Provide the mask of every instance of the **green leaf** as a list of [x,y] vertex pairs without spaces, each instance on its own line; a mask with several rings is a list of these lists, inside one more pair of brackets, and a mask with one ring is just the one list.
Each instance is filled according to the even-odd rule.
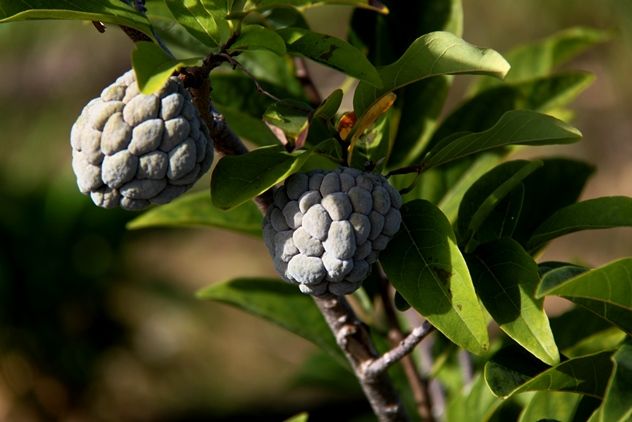
[[[605,31],[584,27],[573,27],[556,33],[544,39],[535,41],[516,48],[504,55],[511,65],[511,69],[505,78],[505,82],[521,82],[526,80],[549,75],[555,68],[575,57],[595,45],[608,40],[609,36]],[[475,90],[480,91],[498,84],[496,81],[486,78],[475,85]]]
[[590,230],[617,227],[632,227],[632,198],[619,196],[620,197],[604,197],[583,201],[560,209],[543,222],[535,231],[527,243],[528,248],[533,249],[555,238],[571,233],[583,230]]
[[215,104],[216,108],[224,117],[229,127],[240,137],[258,146],[278,145],[279,141],[263,121],[239,110],[231,107]]
[[565,422],[571,422],[578,406],[582,398],[582,394],[554,391],[539,391],[531,398],[528,404],[520,415],[519,422],[529,422],[540,421],[544,419],[550,419]]
[[467,100],[448,116],[437,129],[428,144],[431,149],[437,142],[453,133],[463,131],[477,132],[491,128],[505,112],[517,109],[527,109],[546,113],[567,104],[592,83],[594,76],[584,72],[572,71],[512,84],[503,84],[486,90]]
[[342,89],[336,89],[318,106],[314,112],[314,118],[321,118],[325,120],[329,120],[334,118],[339,109],[343,99],[343,93]]
[[[617,348],[626,338],[626,333],[616,327],[611,327],[592,335],[585,335],[584,338],[572,347],[562,350],[563,354],[568,357],[577,357]],[[574,330],[580,324],[574,324],[573,328],[569,328]],[[582,333],[584,332],[584,328],[582,325]]]
[[534,294],[540,280],[537,265],[524,249],[514,240],[507,238],[488,243],[478,248],[473,256],[468,259],[468,263],[476,291],[486,309],[504,332],[539,359],[552,366],[559,362],[559,353],[544,308],[544,299],[535,299]]
[[600,422],[620,422],[629,421],[632,417],[632,344],[623,344],[613,355],[612,360],[614,365],[614,369],[608,384],[600,412]]
[[528,391],[563,391],[580,393],[601,398],[606,387],[608,377],[612,369],[612,363],[610,359],[613,351],[608,351],[567,360],[542,372],[543,366],[536,366],[526,358],[516,355],[515,350],[509,349],[500,352],[485,365],[484,373],[488,385],[494,394],[500,397],[506,398],[512,395]]
[[196,65],[202,58],[188,60],[183,62],[169,57],[165,53],[159,46],[151,42],[137,42],[136,47],[132,54],[132,64],[136,75],[136,79],[140,90],[143,94],[151,94],[161,89],[165,84],[174,71],[183,66],[189,66]]
[[512,236],[524,246],[535,230],[541,223],[557,210],[575,202],[578,198],[587,180],[594,171],[594,167],[586,163],[574,160],[558,158],[542,160],[544,165],[533,173],[522,182],[525,188],[525,197],[522,211],[517,225]]
[[504,163],[489,171],[476,181],[464,195],[460,205],[457,219],[456,232],[460,243],[467,245],[468,250],[472,250],[476,242],[471,242],[479,229],[497,205],[520,184],[522,180],[542,165],[541,161],[516,160]]
[[290,138],[293,145],[296,144],[300,147],[304,144],[309,128],[310,117],[313,113],[313,109],[304,103],[292,100],[282,100],[272,104],[266,111],[263,116],[263,120],[271,125],[279,128]]
[[284,422],[308,422],[309,418],[309,413],[305,412],[301,412],[301,413],[295,415],[285,420]]
[[445,216],[430,202],[422,200],[416,200],[403,205],[401,210],[403,219],[401,229],[391,241],[388,248],[382,254],[380,260],[393,285],[409,304],[428,319],[435,327],[455,343],[477,354],[483,353],[488,347],[487,324],[474,290],[466,264],[456,244],[453,232]]
[[468,421],[487,422],[498,408],[503,404],[502,400],[492,394],[486,384],[481,372],[474,379],[468,391],[456,396],[449,404],[446,410],[446,422],[463,422]]
[[527,110],[516,110],[505,113],[493,127],[485,131],[467,134],[456,137],[450,137],[437,143],[428,153],[422,163],[425,168],[430,168],[474,154],[500,147],[514,144],[521,145],[540,145],[572,143],[578,141],[581,137],[581,133],[573,127],[561,121],[550,116]]
[[362,52],[343,40],[327,35],[314,32],[300,28],[287,28],[277,31],[285,41],[287,46],[287,52],[295,54],[299,54],[324,65],[328,66],[373,85],[380,86],[381,81],[377,71]]
[[32,0],[28,1],[0,0],[0,23],[25,20],[55,19],[74,20],[97,21],[110,24],[125,25],[139,30],[146,34],[151,35],[149,20],[132,7],[119,0],[83,0],[79,2],[74,2],[54,0]]
[[613,304],[597,300],[575,297],[568,297],[566,298],[599,316],[614,325],[625,331],[628,335],[632,335],[632,319],[630,315],[630,310]]
[[632,258],[623,258],[566,280],[562,279],[544,278],[538,288],[536,296],[541,297],[548,295],[583,298],[605,302],[632,311]]
[[347,361],[338,347],[334,338],[322,315],[310,296],[301,293],[296,286],[273,279],[238,278],[233,280],[214,284],[199,291],[196,296],[201,299],[223,302],[270,321],[312,342],[328,353],[341,364],[347,366]]
[[[366,50],[370,61],[377,65],[389,64],[397,60],[415,39],[426,33],[437,31],[448,31],[461,37],[463,22],[463,13],[461,0],[426,0],[411,2],[389,2],[389,15],[380,15],[357,9],[352,16],[352,32],[349,39],[362,50]],[[395,115],[399,114],[399,121],[397,125],[391,122],[391,127],[396,134],[388,161],[388,168],[395,168],[415,163],[414,159],[419,155],[435,126],[453,79],[451,76],[438,76],[413,83],[398,90],[395,106]]]
[[173,55],[178,59],[188,59],[192,57],[206,57],[212,50],[212,48],[200,41],[189,33],[187,29],[178,23],[164,0],[146,0],[145,3],[147,9],[146,14],[154,30]]
[[286,53],[285,42],[277,33],[262,26],[258,25],[248,25],[243,27],[241,32],[234,42],[230,47],[230,51],[259,50],[268,50],[279,55],[283,55]]
[[[447,184],[446,189],[439,198],[438,206],[448,219],[452,223],[456,221],[460,205],[465,194],[470,188],[481,176],[489,171],[500,162],[500,158],[497,154],[486,153],[466,162],[465,171],[459,171],[458,176],[454,182]],[[434,170],[445,172],[446,170],[450,170],[449,165],[448,168],[439,170],[433,169]]]
[[365,83],[361,82],[356,89],[354,97],[354,109],[357,115],[362,115],[378,98],[387,93],[414,82],[433,76],[449,74],[486,74],[503,77],[509,69],[509,65],[500,54],[490,49],[481,49],[470,44],[455,35],[448,32],[437,31],[422,36],[415,40],[401,57],[395,63],[379,68],[379,75],[383,81],[380,89]]
[[258,236],[261,236],[262,217],[260,212],[254,203],[248,201],[229,211],[222,211],[212,206],[210,197],[208,192],[204,191],[185,195],[168,204],[151,209],[128,223],[127,228],[132,230],[153,227],[186,227],[193,226],[216,227]]
[[191,35],[204,44],[210,47],[218,47],[223,45],[228,39],[230,35],[230,30],[227,21],[216,11],[209,8],[210,3],[202,0],[189,0],[185,2],[178,0],[165,0],[166,4],[178,23],[182,25]]
[[264,192],[300,169],[310,155],[310,151],[298,151],[294,153],[287,153],[278,146],[270,146],[256,149],[246,154],[237,156],[225,156],[216,164],[211,181],[212,204],[221,209],[229,209],[235,207]]

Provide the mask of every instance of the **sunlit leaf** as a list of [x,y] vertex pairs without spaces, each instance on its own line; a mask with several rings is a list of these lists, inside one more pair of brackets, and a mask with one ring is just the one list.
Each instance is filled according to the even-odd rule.
[[204,191],[185,195],[168,204],[151,209],[128,223],[127,229],[137,229],[155,227],[185,227],[196,226],[221,228],[257,236],[261,235],[262,215],[254,203],[246,202],[239,206],[228,211],[224,211],[216,208],[212,205],[208,191]]
[[443,214],[430,201],[416,200],[403,205],[401,210],[403,218],[402,226],[380,258],[386,272],[394,286],[410,305],[422,314],[440,331],[457,344],[477,354],[486,351],[488,347],[487,324],[474,290],[466,264],[456,244],[452,228]]
[[0,22],[6,22],[24,20],[56,19],[73,20],[98,21],[105,23],[123,25],[137,29],[151,36],[150,26],[147,18],[130,6],[119,0],[83,0],[79,2],[74,2],[54,0],[31,0],[27,1],[5,0],[0,0]]
[[201,0],[189,0],[185,2],[177,0],[164,0],[178,23],[182,25],[192,35],[205,45],[212,47],[218,47],[223,45],[228,39],[230,35],[230,30],[227,21],[216,11],[207,9],[208,3]]
[[629,421],[632,417],[632,344],[626,343],[621,346],[614,354],[612,358],[614,369],[608,384],[600,412],[600,422],[620,422]]
[[436,144],[428,153],[423,162],[424,168],[430,168],[474,154],[507,145],[540,145],[572,143],[578,141],[581,137],[580,131],[571,126],[550,116],[527,110],[516,110],[505,113],[493,127],[482,132],[471,133],[460,136],[450,137]]
[[255,50],[268,50],[274,52],[275,54],[282,55],[286,53],[285,42],[277,33],[262,26],[258,25],[246,25],[229,49],[232,51]]
[[151,94],[161,89],[165,84],[174,71],[184,66],[190,66],[199,64],[202,58],[196,59],[190,59],[186,61],[180,61],[169,57],[165,53],[158,45],[150,42],[137,42],[136,47],[132,54],[132,63],[135,73],[139,89],[144,94]]
[[449,74],[486,74],[503,77],[509,69],[509,65],[500,54],[490,49],[481,49],[468,43],[451,33],[438,31],[424,35],[414,41],[402,56],[395,62],[379,69],[379,75],[382,81],[382,88],[377,88],[366,83],[361,82],[356,89],[354,97],[354,111],[359,115],[363,114],[380,96],[414,82],[433,76]]

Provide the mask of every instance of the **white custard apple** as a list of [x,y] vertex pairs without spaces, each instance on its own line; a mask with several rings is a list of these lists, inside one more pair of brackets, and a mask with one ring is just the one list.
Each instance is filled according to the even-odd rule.
[[316,170],[309,173],[300,173],[289,176],[284,185],[274,190],[274,203],[269,208],[264,219],[263,234],[266,245],[273,258],[276,269],[285,280],[298,285],[302,292],[318,296],[329,292],[336,295],[348,294],[356,290],[369,273],[371,265],[377,260],[379,252],[385,249],[392,236],[399,230],[401,220],[400,207],[402,202],[400,194],[382,176],[349,168],[339,168],[333,171]]
[[90,101],[83,109],[71,132],[72,164],[80,192],[90,196],[96,205],[107,208],[120,207],[131,210],[143,209],[151,204],[163,204],[169,202],[189,189],[210,167],[214,156],[213,145],[208,130],[193,104],[191,97],[179,79],[171,77],[162,89],[155,94],[145,95],[139,92],[134,73],[131,69],[102,91],[100,96]]

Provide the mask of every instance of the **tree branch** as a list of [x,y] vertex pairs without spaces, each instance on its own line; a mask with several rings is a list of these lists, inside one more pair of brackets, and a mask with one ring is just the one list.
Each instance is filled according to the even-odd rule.
[[[419,371],[410,355],[405,354],[401,358],[401,362],[416,403],[418,412],[423,421],[433,421],[432,400],[429,390],[428,382],[421,376]],[[398,319],[389,294],[389,283],[386,275],[381,266],[378,268],[379,282],[379,290],[389,328],[389,332],[388,336],[392,343],[395,347],[405,341],[404,335],[400,327]],[[423,335],[423,339],[433,330],[429,328],[429,331]]]
[[433,331],[434,327],[431,326],[428,321],[424,321],[423,325],[414,328],[411,333],[407,336],[396,346],[388,352],[383,354],[381,357],[371,362],[365,367],[364,372],[366,377],[374,377],[386,371],[391,366],[406,356],[429,334]]
[[378,359],[378,355],[372,342],[366,327],[357,317],[344,298],[330,295],[313,298],[333,333],[339,346],[349,361],[374,412],[380,421],[405,421],[406,417],[403,408],[386,372],[382,372],[371,376],[366,375],[365,369]]

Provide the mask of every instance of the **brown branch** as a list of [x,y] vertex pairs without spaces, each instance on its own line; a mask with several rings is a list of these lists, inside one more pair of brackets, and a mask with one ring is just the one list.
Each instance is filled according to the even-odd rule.
[[375,374],[367,375],[365,369],[379,358],[365,325],[357,319],[355,314],[343,297],[328,295],[329,296],[313,297],[316,304],[325,318],[336,339],[337,343],[348,359],[374,412],[380,421],[405,421],[406,417],[403,408],[386,372]]
[[428,321],[424,321],[423,325],[414,328],[411,333],[389,351],[385,353],[379,358],[368,364],[368,365],[365,369],[365,376],[370,377],[374,377],[386,371],[391,366],[405,357],[428,335],[435,329],[431,326]]
[[385,177],[389,177],[393,175],[415,173],[419,175],[421,173],[426,170],[425,162],[420,164],[418,164],[404,167],[390,171]]
[[[422,420],[427,421],[434,421],[432,410],[432,401],[429,389],[428,381],[421,376],[416,366],[414,361],[410,355],[406,355],[401,358],[401,362],[416,404],[418,412]],[[405,339],[389,294],[389,282],[381,266],[378,267],[380,297],[384,306],[384,310],[389,328],[388,335],[389,339],[394,346],[401,344]],[[424,338],[432,331],[431,327],[427,333],[425,333]]]

